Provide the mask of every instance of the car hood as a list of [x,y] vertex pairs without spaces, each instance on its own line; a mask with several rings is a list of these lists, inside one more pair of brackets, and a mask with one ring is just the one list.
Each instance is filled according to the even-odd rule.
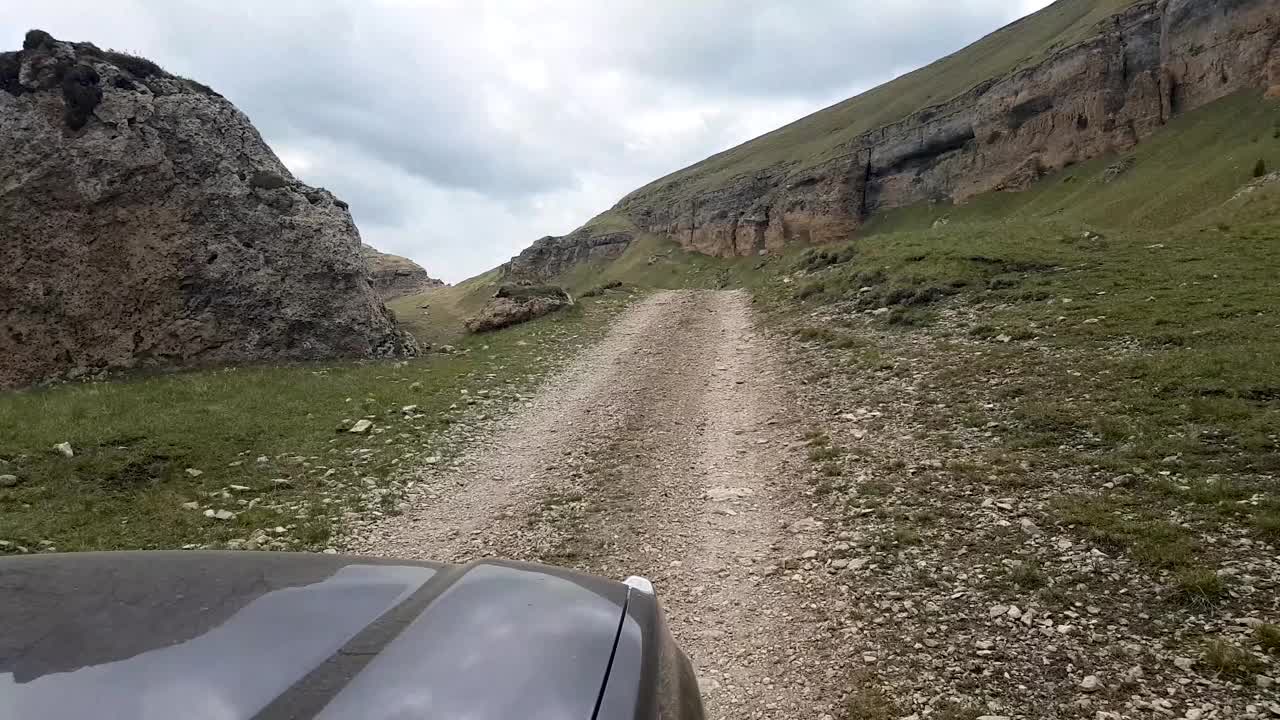
[[92,553],[22,557],[0,560],[0,717],[235,720],[253,718],[395,719],[440,718],[593,718],[629,599],[626,585],[563,570],[502,561],[485,561],[459,566],[328,555],[192,552],[188,553]]

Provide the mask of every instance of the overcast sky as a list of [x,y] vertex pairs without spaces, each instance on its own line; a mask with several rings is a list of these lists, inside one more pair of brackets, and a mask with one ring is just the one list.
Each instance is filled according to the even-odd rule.
[[280,157],[302,181],[329,188],[349,203],[366,243],[415,259],[436,276],[454,282],[490,269],[543,235],[567,233],[642,184],[948,54],[1051,0],[349,0],[114,0],[13,1],[0,18],[0,46],[17,50],[27,29],[38,26],[56,36],[146,56],[171,71],[209,84],[244,110]]

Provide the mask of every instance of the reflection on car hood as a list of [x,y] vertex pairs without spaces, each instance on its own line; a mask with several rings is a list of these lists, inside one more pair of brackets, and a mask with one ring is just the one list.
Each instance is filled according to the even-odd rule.
[[352,557],[267,553],[89,553],[0,559],[0,718],[94,718],[232,720],[255,718],[393,719],[428,718],[591,718],[606,676],[627,599],[626,585],[540,566],[494,561],[455,566]]

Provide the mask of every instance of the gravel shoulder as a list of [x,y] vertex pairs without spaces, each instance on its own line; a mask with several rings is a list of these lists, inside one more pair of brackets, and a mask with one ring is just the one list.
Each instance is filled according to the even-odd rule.
[[845,680],[832,660],[835,628],[828,621],[830,583],[815,584],[812,573],[790,573],[785,559],[816,555],[824,525],[813,519],[799,412],[776,364],[782,358],[754,326],[748,295],[731,291],[676,291],[657,293],[627,310],[604,339],[551,381],[524,407],[463,456],[427,470],[412,491],[407,512],[374,524],[349,542],[348,551],[453,561],[495,556],[551,562],[614,577],[637,573],[654,580],[674,631],[698,672],[710,718],[820,717],[837,713],[834,688]]

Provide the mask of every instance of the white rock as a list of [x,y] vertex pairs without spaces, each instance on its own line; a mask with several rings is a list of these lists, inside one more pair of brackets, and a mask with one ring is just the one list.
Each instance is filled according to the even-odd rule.
[[818,551],[810,549],[812,550],[807,550],[802,553],[801,559],[815,559],[818,555]]
[[428,457],[424,459],[423,463],[430,465],[438,464],[442,458],[439,456],[434,455]]
[[1007,612],[1007,616],[1015,620],[1021,618],[1023,614],[1020,608],[1016,606],[1010,606]]
[[199,477],[203,475],[203,471],[195,468],[185,468],[185,474],[190,477],[195,478]]
[[57,452],[68,458],[74,457],[74,451],[69,442],[62,442],[55,445],[53,449]]
[[1194,667],[1195,663],[1193,659],[1182,657],[1174,658],[1174,665],[1178,668],[1184,671],[1189,671]]
[[748,497],[754,495],[754,489],[743,487],[729,487],[719,486],[710,488],[705,493],[705,498],[713,502],[721,502]]
[[182,508],[190,510],[195,510],[199,509],[199,503],[194,501],[182,503]]
[[1088,675],[1080,682],[1080,688],[1086,692],[1093,692],[1097,690],[1101,687],[1101,683],[1097,676],[1093,675]]
[[989,617],[995,618],[1006,614],[1010,607],[1007,605],[998,604],[991,607],[988,612]]
[[367,419],[360,419],[354,423],[352,427],[348,431],[349,433],[356,434],[367,434],[372,429],[373,423]]
[[327,548],[323,550],[323,554],[331,555],[335,555],[337,554],[337,550],[333,548]]
[[811,517],[808,517],[793,523],[788,527],[789,531],[795,534],[820,531],[823,527],[823,523]]
[[0,475],[0,487],[13,487],[17,485],[19,481],[16,475],[9,474]]

